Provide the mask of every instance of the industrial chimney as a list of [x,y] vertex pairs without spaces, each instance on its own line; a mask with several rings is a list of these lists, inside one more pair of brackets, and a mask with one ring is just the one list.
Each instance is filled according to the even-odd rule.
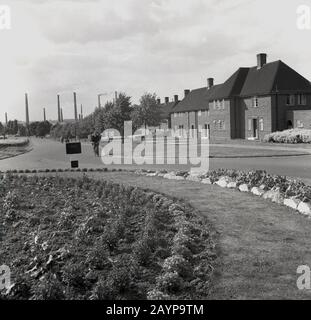
[[189,89],[185,89],[184,92],[184,96],[186,97],[190,92],[190,90]]
[[58,122],[61,122],[61,115],[60,100],[60,95],[57,95],[57,99],[58,111]]
[[169,97],[165,97],[165,104],[168,104],[169,102]]
[[262,68],[267,62],[267,54],[263,53],[261,53],[257,55],[257,68],[258,70]]
[[179,100],[179,99],[178,95],[174,95],[174,100],[176,104]]
[[7,127],[8,121],[7,112],[5,112],[5,123]]
[[73,93],[74,97],[74,113],[75,121],[79,120],[78,119],[77,105],[77,101],[76,92]]
[[157,100],[157,104],[161,105],[159,104],[161,104],[161,99],[159,97]]
[[46,120],[46,111],[44,107],[43,109],[43,115],[44,123]]
[[25,106],[26,120],[26,124],[28,128],[29,125],[29,112],[28,99],[28,95],[29,94],[25,93]]
[[207,81],[207,89],[209,89],[213,87],[214,85],[214,78],[208,78]]

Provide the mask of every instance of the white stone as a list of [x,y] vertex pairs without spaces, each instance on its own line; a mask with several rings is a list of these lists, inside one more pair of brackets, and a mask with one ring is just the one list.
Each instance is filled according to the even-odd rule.
[[268,199],[272,201],[273,202],[278,203],[280,204],[284,202],[284,200],[280,193],[279,189],[273,189],[264,193],[263,196],[264,199]]
[[152,177],[158,176],[157,175],[157,173],[149,173],[145,176]]
[[261,185],[260,185],[259,189],[263,190],[267,187],[263,184]]
[[297,209],[300,213],[304,215],[311,216],[311,204],[306,202],[300,202]]
[[221,179],[216,182],[214,183],[217,185],[223,188],[226,188],[228,184],[226,180],[225,179]]
[[227,184],[227,188],[236,188],[237,187],[237,183],[235,182],[230,182]]
[[211,180],[208,178],[204,179],[201,181],[201,183],[206,184],[212,184]]
[[296,198],[293,197],[291,198],[284,199],[284,205],[289,207],[295,210],[297,210],[299,203],[300,205],[300,200],[299,200]]
[[186,180],[196,182],[201,182],[201,179],[198,177],[200,176],[190,175],[188,176],[187,176]]
[[173,176],[172,179],[177,180],[185,180],[183,176]]
[[242,192],[249,192],[249,189],[247,184],[243,184],[239,186],[239,190]]
[[251,190],[252,193],[257,196],[262,196],[264,193],[265,192],[261,189],[256,187],[253,187]]
[[164,175],[163,178],[167,179],[171,179],[169,180],[174,179],[175,175],[171,173],[168,173]]

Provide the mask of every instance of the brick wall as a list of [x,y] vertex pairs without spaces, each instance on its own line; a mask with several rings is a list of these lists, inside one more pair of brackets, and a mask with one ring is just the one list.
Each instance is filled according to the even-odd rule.
[[[231,127],[230,106],[230,100],[225,100],[225,108],[220,110],[216,109],[214,109],[214,103],[212,102],[209,103],[210,134],[210,138],[214,140],[226,140],[231,138]],[[224,121],[224,128],[222,129],[219,128],[219,121]]]
[[298,128],[298,124],[303,125],[299,128],[307,129],[311,129],[311,110],[288,110],[286,114],[287,121],[289,120],[291,121],[294,128]]
[[[253,131],[249,129],[249,120],[258,119],[258,127],[259,139],[263,139],[265,135],[272,132],[272,116],[273,102],[271,96],[266,96],[262,97],[258,97],[258,107],[253,106],[253,97],[240,99],[240,106],[241,116],[244,121],[244,136],[243,138],[247,139],[253,137]],[[259,123],[260,118],[263,120],[263,130],[261,130]]]

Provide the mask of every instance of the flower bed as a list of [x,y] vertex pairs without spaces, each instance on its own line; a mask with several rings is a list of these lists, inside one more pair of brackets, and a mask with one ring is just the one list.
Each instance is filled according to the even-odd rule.
[[12,288],[0,292],[0,299],[173,299],[203,299],[208,297],[210,288],[210,278],[213,270],[212,265],[215,258],[214,246],[208,224],[189,205],[170,199],[165,196],[135,188],[90,179],[85,176],[79,179],[56,177],[22,176],[7,173],[0,176],[0,264],[8,264],[12,273]]
[[136,171],[136,174],[149,175],[155,172],[155,176],[158,176],[173,180],[188,180],[208,184],[215,184],[221,187],[226,188],[237,189],[242,192],[250,192],[257,196],[261,196],[265,199],[269,199],[276,203],[283,204],[294,209],[307,216],[311,217],[311,186],[305,184],[301,181],[293,179],[290,179],[284,176],[273,175],[269,174],[265,171],[260,170],[247,172],[230,169],[218,169],[199,174],[192,174],[189,172],[159,172],[148,170],[142,170]]
[[298,143],[311,143],[311,130],[305,129],[290,129],[292,130],[288,130],[276,132],[266,135],[263,140],[264,142],[283,143],[297,144]]

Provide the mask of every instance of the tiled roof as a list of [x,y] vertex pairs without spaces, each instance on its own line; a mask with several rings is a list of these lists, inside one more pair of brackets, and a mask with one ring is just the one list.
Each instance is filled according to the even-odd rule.
[[215,85],[209,91],[206,87],[193,90],[174,108],[174,112],[182,112],[204,110],[208,110],[208,101],[219,100],[239,96],[244,97],[248,96],[265,95],[276,93],[301,92],[311,92],[311,86],[310,82],[290,67],[280,60],[266,64],[258,70],[257,67],[245,68],[240,68],[227,80],[223,84]]
[[218,86],[218,89],[213,91],[213,95],[212,93],[209,100],[218,100],[222,99],[239,95],[240,93],[246,78],[250,69],[251,68],[239,68],[229,79],[222,84]]
[[216,85],[209,89],[205,87],[198,89],[193,90],[175,107],[173,111],[176,112],[194,111],[203,110],[208,110],[208,103],[211,99],[210,98],[214,92],[218,89],[220,85]]
[[164,119],[168,119],[170,114],[173,110],[176,105],[178,105],[178,102],[172,101],[174,102],[164,103],[160,105],[161,113],[161,118]]

